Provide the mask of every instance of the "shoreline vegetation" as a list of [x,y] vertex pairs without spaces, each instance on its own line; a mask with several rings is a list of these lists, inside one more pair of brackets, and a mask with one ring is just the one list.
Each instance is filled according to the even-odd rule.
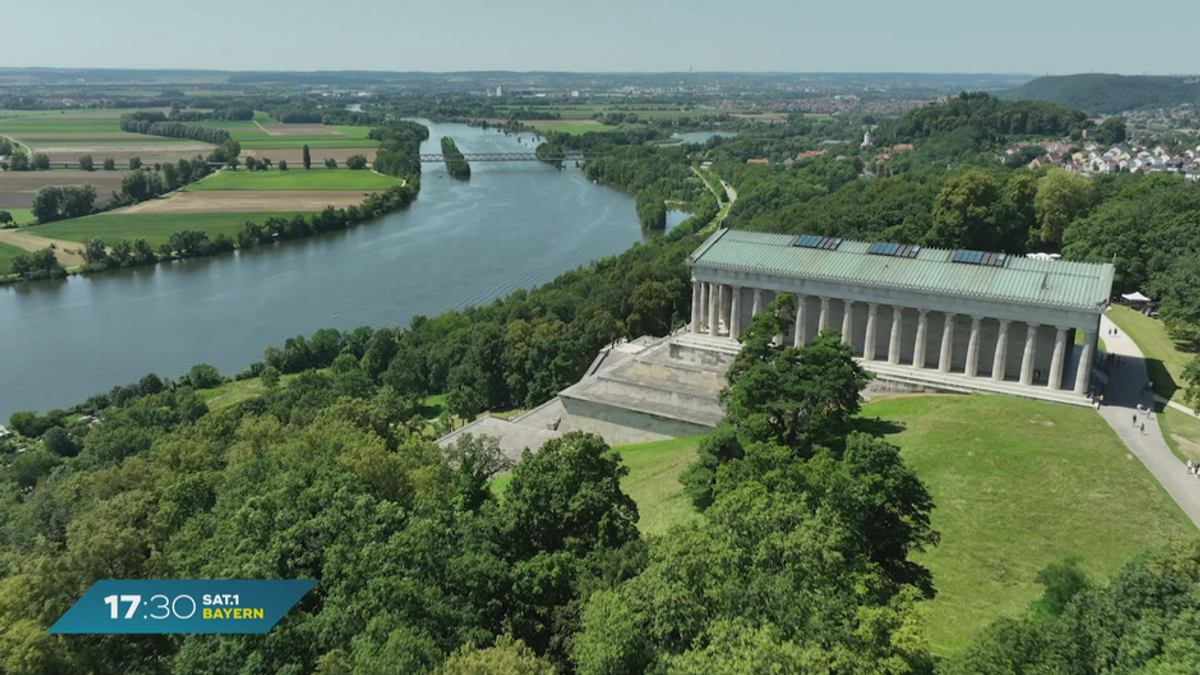
[[471,169],[463,154],[458,148],[453,139],[449,137],[443,137],[441,140],[441,147],[448,173],[454,178],[463,179],[468,179],[471,174]]

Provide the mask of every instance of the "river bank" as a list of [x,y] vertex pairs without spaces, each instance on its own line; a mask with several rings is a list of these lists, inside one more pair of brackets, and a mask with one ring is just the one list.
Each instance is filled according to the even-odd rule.
[[[515,290],[539,285],[593,260],[622,252],[650,235],[640,228],[631,197],[591,182],[575,169],[558,170],[537,161],[475,165],[471,182],[450,180],[441,166],[425,167],[420,198],[406,209],[346,230],[222,256],[190,259],[96,275],[0,287],[0,383],[0,421],[16,410],[44,410],[71,405],[152,372],[175,378],[197,363],[210,363],[229,375],[260,359],[265,346],[322,328],[407,325],[415,315],[435,316],[450,309],[484,305]],[[464,152],[527,151],[537,143],[532,134],[511,135],[459,125],[429,123],[431,135],[422,152],[437,152],[441,136],[452,136]],[[669,220],[668,227],[685,218],[680,213]]]

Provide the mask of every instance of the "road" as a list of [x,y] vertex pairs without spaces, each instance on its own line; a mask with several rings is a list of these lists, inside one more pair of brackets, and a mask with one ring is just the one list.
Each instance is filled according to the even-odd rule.
[[[1176,458],[1165,441],[1156,416],[1148,417],[1137,410],[1137,405],[1152,406],[1153,393],[1142,389],[1148,381],[1144,358],[1136,343],[1106,317],[1102,317],[1100,329],[1108,352],[1121,357],[1121,363],[1109,365],[1107,386],[1104,390],[1105,400],[1099,412],[1135,456],[1141,461],[1197,527],[1200,527],[1200,479],[1188,474],[1185,463]],[[1132,419],[1137,415],[1137,427]],[[1109,334],[1114,329],[1118,329],[1116,334]]]

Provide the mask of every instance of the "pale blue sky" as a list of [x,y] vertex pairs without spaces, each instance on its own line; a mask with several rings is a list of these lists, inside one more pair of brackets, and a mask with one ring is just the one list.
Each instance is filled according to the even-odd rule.
[[999,3],[974,0],[774,0],[696,0],[664,2],[660,0],[467,0],[416,2],[409,0],[122,0],[116,3],[93,0],[12,1],[5,4],[3,66],[204,68],[228,70],[456,70],[701,71],[986,72],[1055,74],[1089,71],[1162,74],[1200,71],[1200,3],[1195,0],[1007,0]]

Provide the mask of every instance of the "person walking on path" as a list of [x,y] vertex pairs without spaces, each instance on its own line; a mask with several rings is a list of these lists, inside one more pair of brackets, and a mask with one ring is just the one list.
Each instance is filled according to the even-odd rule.
[[1133,414],[1132,418],[1132,422],[1135,427],[1137,424],[1137,414]]
[[[1117,331],[1106,341],[1107,351],[1114,356],[1114,365],[1109,367],[1102,404],[1098,411],[1132,454],[1142,462],[1194,524],[1200,527],[1200,487],[1191,475],[1179,473],[1179,468],[1186,468],[1186,459],[1179,460],[1167,445],[1158,422],[1146,414],[1138,415],[1137,404],[1146,402],[1146,394],[1141,390],[1150,380],[1145,368],[1145,360],[1139,348],[1128,335]],[[1115,330],[1110,319],[1102,315],[1100,328],[1104,331]],[[1131,420],[1136,416],[1143,417],[1130,425],[1124,421]],[[1193,469],[1198,468],[1193,461]]]

